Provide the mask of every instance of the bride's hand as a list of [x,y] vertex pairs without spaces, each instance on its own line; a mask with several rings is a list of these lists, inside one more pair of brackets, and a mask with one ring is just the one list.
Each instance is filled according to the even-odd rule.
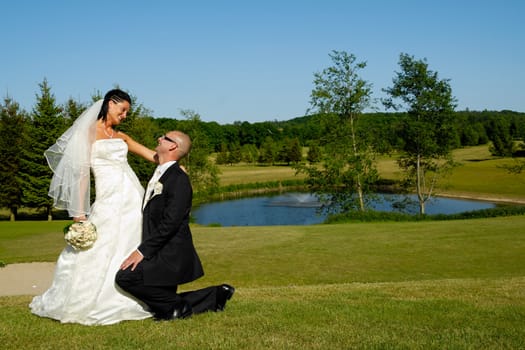
[[82,216],[78,217],[74,217],[73,220],[75,222],[80,222],[85,221],[87,220],[86,216]]

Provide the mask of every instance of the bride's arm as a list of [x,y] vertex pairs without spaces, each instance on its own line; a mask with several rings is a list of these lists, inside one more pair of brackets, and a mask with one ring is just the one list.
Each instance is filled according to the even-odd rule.
[[[85,195],[87,194],[86,190],[89,185],[89,172],[87,176],[78,175],[81,176],[81,177],[79,185],[78,200],[80,206],[81,204],[81,208],[79,208],[79,211],[85,211],[84,205],[86,204],[85,199]],[[83,215],[73,217],[73,221],[76,222],[86,221],[87,220],[87,216],[85,214]]]
[[129,151],[137,155],[142,157],[147,160],[155,163],[159,163],[156,156],[156,152],[137,142],[131,138],[131,137],[124,133],[119,131],[118,136],[120,137],[127,143]]

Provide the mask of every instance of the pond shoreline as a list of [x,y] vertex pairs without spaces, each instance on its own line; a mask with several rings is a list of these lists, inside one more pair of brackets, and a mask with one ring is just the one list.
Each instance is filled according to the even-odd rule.
[[520,199],[508,198],[501,196],[485,194],[480,195],[468,194],[460,194],[456,193],[443,192],[435,195],[435,196],[449,198],[471,200],[484,201],[505,204],[512,204],[521,205],[521,204],[525,205],[525,199]]
[[[229,199],[208,202],[194,207],[192,214],[193,222],[203,225],[239,226],[299,225],[307,225],[325,222],[336,211],[319,210],[324,207],[315,194],[308,192],[286,191],[281,193],[263,193],[263,195],[247,195]],[[485,210],[490,210],[491,215],[497,212],[523,212],[524,207],[518,204],[505,204],[501,201],[479,200],[468,197],[460,198],[456,196],[436,196],[427,202],[425,212],[429,215],[456,215],[475,212],[479,215]],[[367,206],[369,219],[375,215],[410,215],[417,214],[419,210],[417,196],[413,194],[399,194],[382,192],[370,197]],[[338,216],[350,214],[346,212]],[[483,212],[486,216],[488,212]]]
[[[277,194],[295,191],[304,192],[308,192],[308,189],[304,186],[280,186],[270,188],[266,187],[262,188],[250,189],[226,192],[210,196],[205,200],[194,201],[196,206],[216,201],[219,201],[235,199],[252,196],[263,196],[269,194]],[[474,200],[504,204],[525,205],[525,199],[504,197],[503,195],[491,194],[482,194],[459,192],[450,192],[444,191],[435,194],[432,196],[455,199]],[[386,192],[395,193],[395,191],[389,191],[385,188],[381,188],[381,190]]]

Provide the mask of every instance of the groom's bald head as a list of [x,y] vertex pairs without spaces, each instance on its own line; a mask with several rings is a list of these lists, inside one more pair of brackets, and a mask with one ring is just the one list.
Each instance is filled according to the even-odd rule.
[[175,131],[170,131],[158,138],[158,144],[156,148],[159,165],[169,161],[177,161],[183,158],[188,155],[191,149],[192,145],[190,137],[186,134],[177,130],[173,130]]
[[177,145],[177,149],[175,150],[178,154],[178,156],[177,160],[180,159],[184,158],[190,151],[192,146],[192,143],[190,137],[186,134],[180,131],[171,131],[166,134],[166,135],[175,141]]

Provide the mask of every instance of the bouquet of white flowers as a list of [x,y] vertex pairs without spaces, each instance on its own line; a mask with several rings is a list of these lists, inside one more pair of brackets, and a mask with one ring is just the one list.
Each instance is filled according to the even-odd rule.
[[74,222],[68,225],[64,229],[64,238],[66,242],[70,245],[76,250],[82,250],[89,249],[93,245],[97,238],[97,233],[95,225],[93,223],[86,221],[82,222]]

